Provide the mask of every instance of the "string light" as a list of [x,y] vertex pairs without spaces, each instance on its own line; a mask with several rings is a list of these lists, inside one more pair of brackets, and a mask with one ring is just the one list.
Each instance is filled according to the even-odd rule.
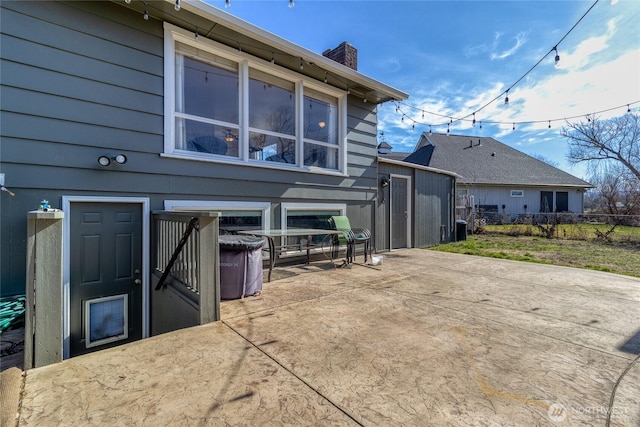
[[174,9],[177,11],[180,11],[181,7],[180,0],[176,0],[175,3]]
[[475,112],[473,114],[473,119],[472,124],[475,128],[476,123]]
[[325,72],[325,76],[323,81],[325,82],[323,83],[327,83],[328,81],[328,72]]
[[294,0],[289,0],[288,8],[289,6],[289,8],[293,8],[295,5]]
[[228,9],[231,7],[231,1],[229,0],[225,0],[225,8]]
[[504,103],[507,107],[509,103],[509,96],[508,98],[509,90],[508,88],[506,91],[505,100],[504,98]]
[[274,53],[272,53],[271,59],[270,63],[271,61],[271,64],[275,64],[275,60]]
[[199,36],[198,29],[197,25],[195,28],[195,32],[194,36],[195,40],[198,40]]
[[124,0],[126,4],[130,4],[131,2],[131,0]]
[[[473,125],[473,119],[469,119],[465,117],[454,117],[442,115],[437,113],[420,109],[403,103],[399,101],[394,101],[396,108],[396,112],[402,115],[402,120],[404,123],[404,117],[412,121],[414,126],[417,125],[429,126],[429,133],[433,133],[433,127],[442,127],[446,126],[449,132],[453,124],[459,122],[467,122]],[[547,126],[550,130],[552,121],[565,121],[582,118],[586,118],[590,122],[596,115],[612,111],[626,107],[625,112],[630,113],[632,112],[631,106],[640,103],[640,100],[634,102],[586,114],[582,114],[568,117],[547,118],[542,120],[502,121],[485,120],[485,123],[496,125],[511,125],[514,131],[518,125],[529,125],[547,122]],[[439,123],[424,123],[414,119],[401,108],[401,104],[413,109],[419,110],[423,116],[427,113],[447,119]],[[481,131],[483,130],[483,122],[476,120],[476,123]],[[468,116],[466,117],[473,117],[473,113]]]
[[555,64],[557,65],[560,59],[560,57],[557,51],[557,46],[554,46],[553,51],[555,51],[556,55],[555,56]]
[[300,63],[300,70],[303,70],[304,68],[303,60],[301,58]]

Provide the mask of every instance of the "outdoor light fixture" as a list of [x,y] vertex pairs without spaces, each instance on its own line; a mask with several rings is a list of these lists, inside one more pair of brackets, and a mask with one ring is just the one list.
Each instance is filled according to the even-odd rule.
[[381,188],[385,188],[389,186],[389,179],[387,177],[383,177],[381,180],[380,184]]
[[127,163],[127,157],[123,154],[118,154],[116,155],[111,157],[103,155],[98,158],[97,161],[99,165],[105,167],[109,166],[112,162],[114,162],[121,165]]

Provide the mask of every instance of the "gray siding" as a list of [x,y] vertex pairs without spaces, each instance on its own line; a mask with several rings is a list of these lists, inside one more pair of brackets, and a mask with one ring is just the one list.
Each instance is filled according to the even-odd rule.
[[[1,156],[0,171],[6,174],[6,184],[17,196],[0,193],[2,294],[24,293],[27,212],[36,209],[41,199],[48,199],[52,207],[60,207],[62,195],[150,197],[152,211],[162,209],[164,199],[263,201],[272,202],[272,221],[279,221],[280,202],[311,202],[346,203],[354,225],[373,228],[373,199],[376,187],[376,125],[375,105],[350,96],[347,114],[347,176],[336,176],[195,161],[163,157],[163,22],[152,19],[145,22],[138,13],[111,2],[3,2],[0,21],[2,79],[0,87]],[[128,164],[101,168],[96,161],[99,155],[121,153],[128,157]]]
[[[516,186],[487,186],[477,185],[475,186],[459,186],[461,192],[468,191],[468,194],[474,196],[474,205],[496,205],[499,211],[512,214],[531,213],[536,213],[541,211],[540,201],[542,191],[554,192],[554,201],[556,192],[568,192],[568,207],[570,212],[583,213],[583,188],[569,187],[538,187]],[[511,190],[523,190],[523,197],[511,197]],[[552,211],[554,206],[549,206]],[[501,209],[504,204],[505,208]]]

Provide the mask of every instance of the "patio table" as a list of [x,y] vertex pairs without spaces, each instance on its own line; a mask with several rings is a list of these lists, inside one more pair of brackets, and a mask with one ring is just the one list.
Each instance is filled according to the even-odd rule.
[[[288,228],[290,229],[247,230],[237,231],[238,234],[249,235],[266,238],[268,243],[269,259],[268,283],[271,279],[271,274],[277,258],[276,253],[276,249],[292,247],[298,247],[306,249],[307,264],[310,264],[310,250],[317,245],[312,244],[312,236],[337,236],[344,232],[340,230],[318,229]],[[297,237],[301,237],[306,236],[307,238],[304,244],[294,245],[283,244],[282,239],[289,237]],[[332,263],[336,247],[336,239],[330,238],[330,256]],[[276,247],[275,238],[280,239],[280,245]]]

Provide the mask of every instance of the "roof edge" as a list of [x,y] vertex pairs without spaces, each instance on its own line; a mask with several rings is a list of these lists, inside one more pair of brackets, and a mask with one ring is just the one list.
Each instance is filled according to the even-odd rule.
[[[248,22],[227,13],[201,0],[181,0],[181,7],[206,19],[221,23],[234,31],[246,34],[260,42],[270,44],[274,47],[293,56],[298,56],[307,61],[312,62],[341,77],[352,80],[358,84],[370,87],[389,99],[379,101],[381,103],[391,100],[407,100],[409,94],[365,75],[359,72],[312,51],[298,45]],[[173,4],[175,0],[164,0],[165,2]]]
[[463,177],[458,174],[454,172],[444,170],[412,163],[390,159],[382,157],[378,157],[378,161],[380,162],[392,164],[427,171],[454,177],[457,179]]

